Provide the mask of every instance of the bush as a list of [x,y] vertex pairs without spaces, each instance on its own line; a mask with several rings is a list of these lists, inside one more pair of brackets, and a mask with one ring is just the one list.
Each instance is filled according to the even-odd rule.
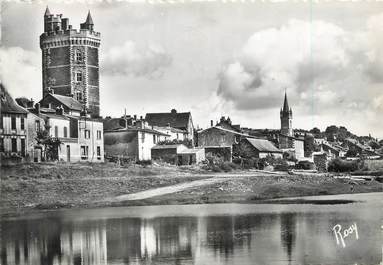
[[203,166],[203,169],[207,170],[211,170],[214,172],[220,172],[224,171],[225,172],[229,172],[240,168],[240,166],[232,162],[226,161],[223,160],[223,158],[215,156],[208,156],[206,157],[205,166]]
[[296,169],[311,170],[315,169],[315,164],[313,162],[307,161],[299,161],[296,165]]
[[138,164],[144,166],[152,165],[152,161],[150,160],[139,160],[141,161],[137,161],[136,164]]
[[268,156],[264,158],[261,158],[259,161],[259,168],[262,169],[269,165],[274,167],[276,170],[283,171],[287,171],[289,166],[288,165],[288,164],[284,159],[280,158],[276,158],[272,156]]
[[364,165],[363,161],[357,160],[352,161],[348,161],[337,158],[330,161],[328,167],[328,171],[335,172],[351,172],[359,170],[364,167]]

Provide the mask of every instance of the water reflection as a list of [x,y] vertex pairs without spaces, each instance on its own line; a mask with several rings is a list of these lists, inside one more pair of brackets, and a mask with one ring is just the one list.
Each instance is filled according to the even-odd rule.
[[[339,213],[331,211],[302,213],[296,212],[270,213],[253,213],[237,215],[173,217],[141,218],[121,218],[97,220],[81,220],[62,218],[59,214],[53,217],[25,220],[2,221],[1,248],[1,264],[7,265],[20,264],[80,264],[85,265],[94,264],[261,264],[378,264],[381,260],[381,247],[380,218],[373,215],[367,216],[356,211]],[[360,240],[350,240],[346,249],[337,247],[331,232],[332,226],[336,223],[347,224],[352,221],[358,223],[360,236]]]

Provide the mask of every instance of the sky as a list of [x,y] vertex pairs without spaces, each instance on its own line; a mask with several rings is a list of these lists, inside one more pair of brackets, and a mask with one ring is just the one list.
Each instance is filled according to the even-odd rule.
[[40,100],[42,95],[41,52],[39,46],[39,37],[43,30],[43,15],[47,4],[52,13],[66,16],[75,29],[84,21],[89,9],[93,18],[95,30],[101,32],[100,63],[100,81],[101,115],[116,117],[123,115],[125,109],[128,114],[142,116],[149,112],[168,112],[174,108],[181,112],[191,111],[195,126],[205,128],[222,116],[230,116],[233,123],[252,128],[280,128],[279,112],[286,90],[293,113],[293,128],[309,129],[317,127],[323,130],[330,125],[345,126],[356,134],[383,138],[383,2],[365,2],[325,1],[321,2],[213,1],[206,2],[152,1],[143,2],[109,1],[56,1],[1,2],[0,79],[15,98],[23,96]]

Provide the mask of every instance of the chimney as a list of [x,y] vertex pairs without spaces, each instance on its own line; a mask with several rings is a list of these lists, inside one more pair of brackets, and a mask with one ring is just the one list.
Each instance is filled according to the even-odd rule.
[[172,114],[176,114],[177,112],[177,110],[176,109],[172,109],[171,112]]
[[48,108],[51,109],[52,109],[52,103],[48,103]]
[[210,123],[211,123],[211,127],[215,126],[214,125],[213,120],[211,120]]
[[35,105],[36,113],[38,114],[42,113],[40,111],[40,103],[36,103]]
[[167,127],[171,128],[170,127],[170,123],[167,123]]
[[143,120],[143,116],[140,116],[140,120]]
[[34,104],[34,101],[32,97],[30,100],[30,103],[29,104],[31,105],[27,106],[33,108]]
[[137,115],[134,115],[134,119],[136,122],[137,118]]

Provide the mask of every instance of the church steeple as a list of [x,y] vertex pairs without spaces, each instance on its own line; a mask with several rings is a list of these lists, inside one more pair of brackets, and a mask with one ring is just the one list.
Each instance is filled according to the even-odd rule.
[[281,134],[289,136],[293,136],[292,123],[292,111],[290,107],[289,106],[287,97],[287,93],[285,90],[285,93],[283,105],[280,112],[281,128]]
[[283,112],[289,112],[290,110],[287,97],[287,93],[285,90],[285,94],[283,108]]

